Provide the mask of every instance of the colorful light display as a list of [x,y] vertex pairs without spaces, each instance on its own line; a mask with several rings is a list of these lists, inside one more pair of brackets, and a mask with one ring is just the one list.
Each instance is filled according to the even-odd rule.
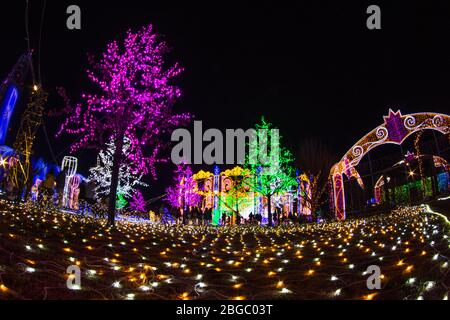
[[350,177],[357,177],[356,167],[364,156],[375,147],[388,143],[400,145],[406,138],[415,133],[424,130],[435,130],[445,134],[450,133],[450,116],[444,114],[430,113],[419,113],[404,115],[399,111],[395,112],[389,109],[389,115],[384,117],[384,123],[370,132],[357,142],[344,156],[341,161],[334,166],[331,171],[331,178],[333,183],[335,216],[337,220],[345,220],[346,216],[345,207],[345,195],[343,179],[344,174]]
[[[178,208],[183,201],[181,195],[185,193],[197,200],[189,202],[195,206],[199,206],[202,212],[208,209],[212,209],[213,213],[212,221],[213,225],[220,225],[223,214],[230,218],[231,224],[235,224],[238,215],[243,219],[248,220],[251,213],[254,215],[261,213],[263,218],[267,220],[268,210],[268,200],[250,188],[246,180],[255,178],[250,171],[239,166],[222,171],[216,165],[214,173],[202,171],[192,175],[190,169],[187,176],[192,177],[187,185],[181,177],[185,176],[177,173],[174,183],[178,188],[170,188],[170,193],[168,190],[168,199],[173,199],[169,202],[174,206]],[[294,214],[293,204],[295,197],[288,191],[275,193],[271,199],[272,204],[272,208],[279,208],[283,217],[288,217],[289,214]],[[260,200],[260,206],[255,206],[255,202]],[[185,190],[188,185],[190,185],[190,191]],[[177,172],[182,172],[178,169]]]

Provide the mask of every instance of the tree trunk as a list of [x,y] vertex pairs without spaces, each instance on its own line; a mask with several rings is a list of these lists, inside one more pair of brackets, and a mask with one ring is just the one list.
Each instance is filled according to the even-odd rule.
[[108,210],[108,225],[114,228],[115,222],[116,200],[119,181],[119,172],[121,163],[124,134],[120,134],[117,138],[115,142],[115,151],[113,157],[113,165],[111,175],[111,181],[109,197]]
[[268,223],[271,228],[273,225],[272,221],[271,202],[271,195],[269,195],[267,196],[268,202]]

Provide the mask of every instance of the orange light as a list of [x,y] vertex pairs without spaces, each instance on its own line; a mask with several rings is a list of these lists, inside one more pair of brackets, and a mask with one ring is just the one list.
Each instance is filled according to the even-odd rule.
[[189,300],[189,293],[187,292],[183,292],[185,293],[182,293],[179,297],[183,300]]
[[363,297],[365,301],[366,300],[371,300],[378,294],[376,293],[372,293],[374,294],[370,294]]

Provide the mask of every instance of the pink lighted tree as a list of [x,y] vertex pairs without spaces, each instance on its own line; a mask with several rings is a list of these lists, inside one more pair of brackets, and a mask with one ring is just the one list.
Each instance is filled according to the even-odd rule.
[[197,187],[197,183],[193,177],[192,171],[189,165],[185,163],[180,163],[177,167],[174,173],[173,185],[166,189],[166,200],[172,207],[179,208],[185,208],[191,206],[195,207],[200,205],[202,198],[198,191]]
[[[89,78],[98,88],[97,92],[82,94],[82,102],[75,105],[61,126],[56,136],[66,133],[76,135],[78,140],[70,146],[72,152],[85,148],[101,148],[111,139],[115,145],[109,197],[108,221],[110,226],[114,226],[115,218],[115,203],[120,165],[126,159],[135,173],[150,174],[156,179],[155,165],[168,159],[162,152],[169,144],[171,131],[178,126],[186,124],[190,118],[189,113],[174,114],[171,108],[181,93],[179,88],[171,83],[183,70],[177,64],[167,66],[164,59],[169,47],[161,41],[150,24],[137,32],[128,31],[124,40],[120,43],[116,41],[108,44],[106,51],[97,59],[89,57],[91,68],[87,73]],[[129,154],[124,155],[122,151],[124,137],[130,138],[131,144]],[[69,100],[63,96],[69,105]]]
[[146,202],[140,190],[137,190],[133,195],[131,202],[129,207],[131,211],[142,212],[146,212]]

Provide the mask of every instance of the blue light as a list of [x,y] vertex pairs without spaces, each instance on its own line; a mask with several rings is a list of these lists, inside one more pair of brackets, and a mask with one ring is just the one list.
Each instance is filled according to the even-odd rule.
[[12,85],[7,89],[4,101],[0,113],[0,145],[4,145],[6,140],[7,132],[12,114],[14,110],[16,104],[18,100],[19,93],[16,87]]

